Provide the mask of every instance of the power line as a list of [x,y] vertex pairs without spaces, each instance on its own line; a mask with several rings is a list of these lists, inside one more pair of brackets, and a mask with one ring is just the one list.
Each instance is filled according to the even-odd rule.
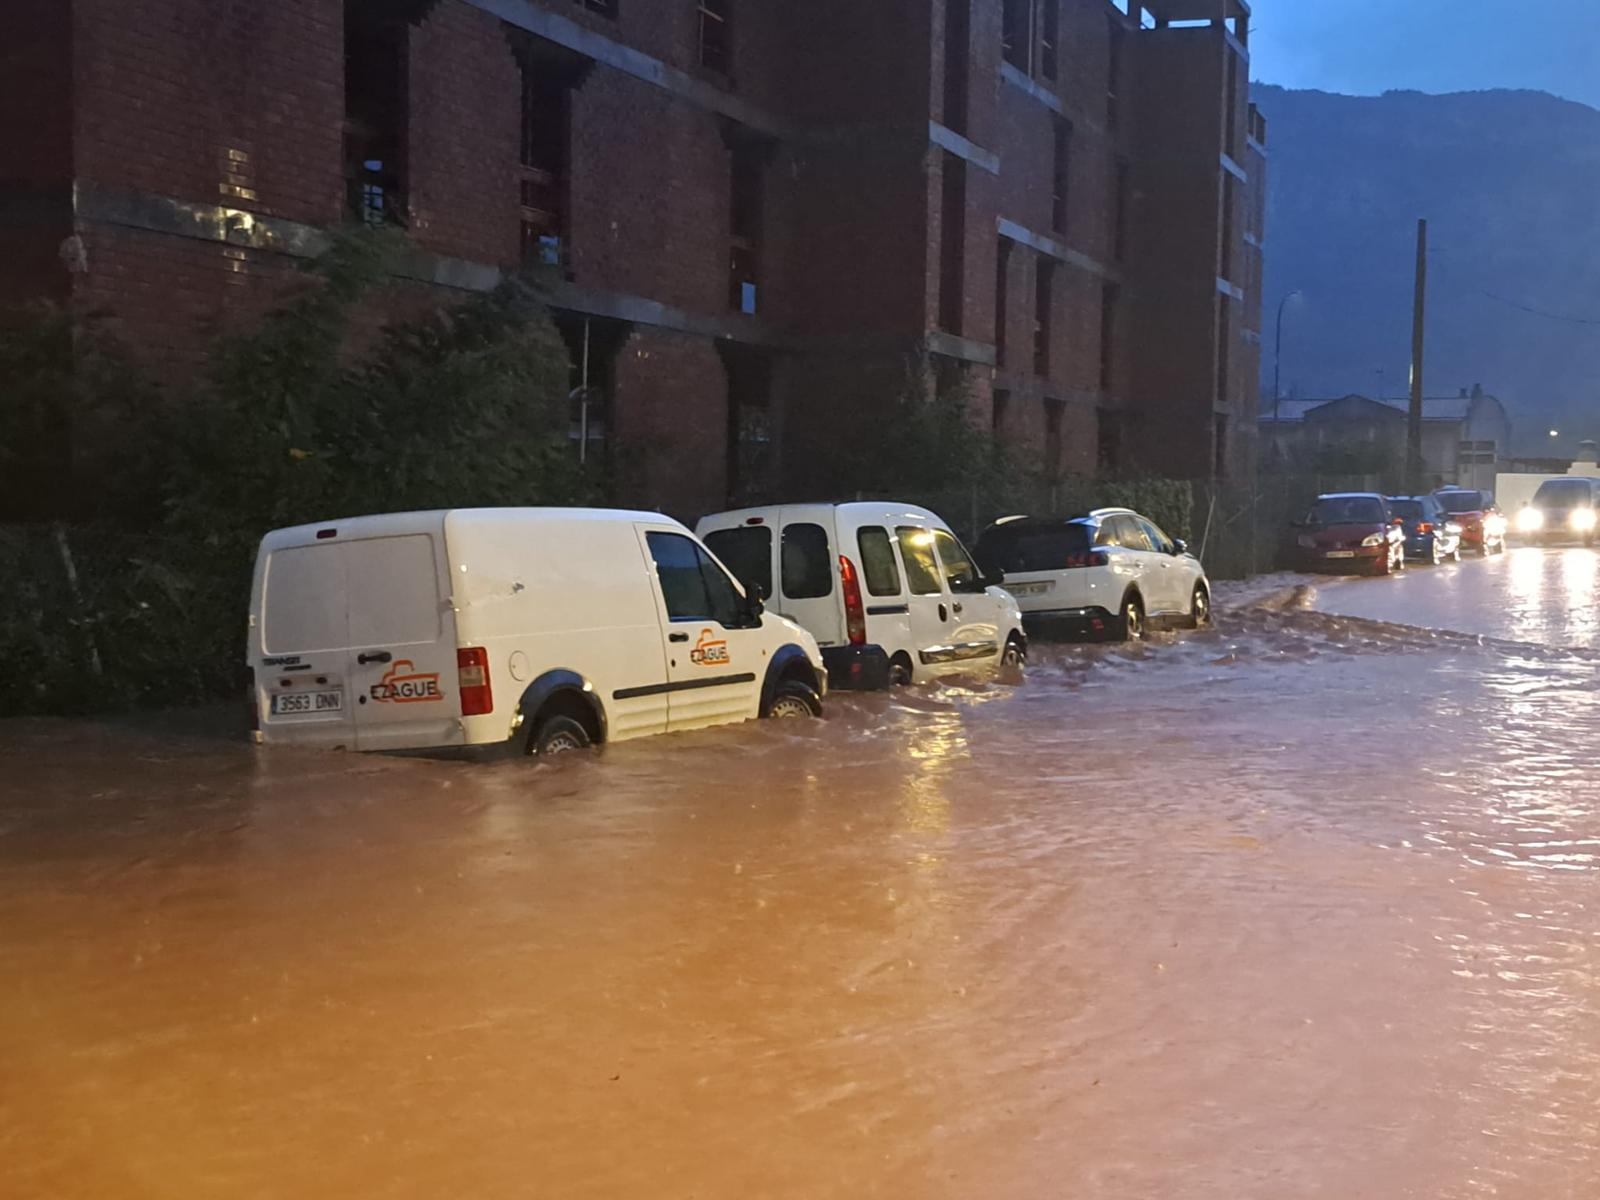
[[1585,326],[1600,326],[1600,319],[1593,319],[1549,312],[1511,299],[1497,294],[1486,289],[1481,289],[1483,296],[1522,312],[1545,319],[1566,323]]

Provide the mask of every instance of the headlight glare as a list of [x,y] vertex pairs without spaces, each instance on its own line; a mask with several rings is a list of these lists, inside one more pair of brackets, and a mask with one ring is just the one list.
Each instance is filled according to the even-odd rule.
[[1539,510],[1528,508],[1520,512],[1517,519],[1517,527],[1520,532],[1528,533],[1535,532],[1543,528],[1544,522],[1544,516]]

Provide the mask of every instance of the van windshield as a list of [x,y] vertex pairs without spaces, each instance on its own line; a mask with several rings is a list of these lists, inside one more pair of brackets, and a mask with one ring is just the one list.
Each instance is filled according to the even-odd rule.
[[769,599],[773,597],[772,580],[772,537],[771,526],[744,526],[710,532],[703,538],[704,542],[744,586],[747,593]]
[[988,569],[1013,574],[1064,569],[1073,556],[1081,556],[1090,549],[1090,531],[1083,524],[1071,523],[1036,524],[1019,522],[991,527],[980,536],[977,552],[978,560]]
[[1569,509],[1588,506],[1592,496],[1592,486],[1587,480],[1550,480],[1540,485],[1531,503],[1538,508]]

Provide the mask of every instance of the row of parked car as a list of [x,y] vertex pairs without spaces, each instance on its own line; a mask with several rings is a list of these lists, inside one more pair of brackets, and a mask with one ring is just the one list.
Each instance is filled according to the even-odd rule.
[[1294,523],[1296,565],[1305,570],[1391,574],[1413,560],[1436,565],[1449,558],[1459,562],[1465,549],[1485,556],[1505,552],[1508,524],[1490,492],[1472,489],[1446,488],[1424,496],[1387,496],[1377,493],[1336,493],[1320,496],[1301,520]]
[[1071,519],[1005,518],[982,533],[975,556],[938,515],[911,505],[856,503],[758,507],[704,518],[695,532],[661,514],[589,509],[480,509],[371,516],[273,531],[260,546],[252,589],[247,652],[258,740],[369,751],[510,745],[528,753],[551,754],[638,736],[744,720],[818,716],[830,687],[873,688],[1023,666],[1031,637],[1048,633],[1137,640],[1153,627],[1210,623],[1211,587],[1198,560],[1152,521],[1128,509],[1105,509]]

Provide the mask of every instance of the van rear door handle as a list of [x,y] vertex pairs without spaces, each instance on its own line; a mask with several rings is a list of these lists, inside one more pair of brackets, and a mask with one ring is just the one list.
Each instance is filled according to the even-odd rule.
[[358,655],[357,661],[359,665],[367,665],[373,663],[386,664],[392,662],[392,653],[387,651],[378,651]]
[[944,621],[948,620],[948,612],[945,604],[941,603],[938,606],[938,613],[940,621]]
[[686,633],[671,633],[669,636],[669,641],[675,643],[687,643],[689,640],[689,635]]

